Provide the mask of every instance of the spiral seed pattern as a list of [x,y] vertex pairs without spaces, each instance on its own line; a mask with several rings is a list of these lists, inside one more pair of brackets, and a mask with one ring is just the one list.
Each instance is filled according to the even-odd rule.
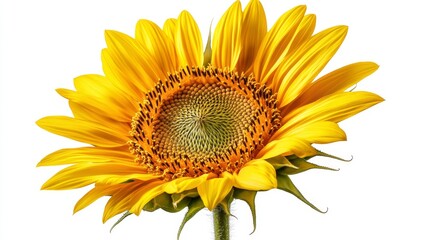
[[131,139],[129,143],[130,150],[136,157],[136,161],[145,166],[148,172],[161,175],[167,180],[185,176],[194,177],[209,173],[218,175],[225,171],[232,173],[239,170],[241,166],[254,157],[255,153],[260,150],[273,132],[279,127],[280,115],[276,107],[276,96],[272,94],[271,89],[265,86],[261,86],[250,77],[240,76],[236,73],[213,68],[186,68],[175,74],[171,74],[168,80],[159,82],[152,91],[148,92],[132,122]]

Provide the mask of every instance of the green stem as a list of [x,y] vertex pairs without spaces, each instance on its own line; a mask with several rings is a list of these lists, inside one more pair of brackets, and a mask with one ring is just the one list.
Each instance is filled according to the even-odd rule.
[[215,236],[215,240],[229,240],[229,217],[228,215],[219,204],[213,211],[214,229]]

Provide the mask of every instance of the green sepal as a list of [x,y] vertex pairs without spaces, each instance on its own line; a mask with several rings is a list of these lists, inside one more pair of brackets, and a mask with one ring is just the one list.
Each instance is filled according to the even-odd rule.
[[304,157],[302,158],[295,155],[288,155],[290,156],[285,156],[288,160],[292,162],[294,160],[299,159],[303,159],[307,161],[308,160],[309,160],[315,156],[310,156]]
[[320,156],[321,156],[330,158],[346,162],[350,162],[353,158],[352,158],[349,160],[345,159],[329,154],[323,152],[319,150],[317,150],[317,154],[315,155]]
[[304,197],[293,183],[289,177],[290,176],[284,175],[277,175],[277,188],[292,194],[309,206],[315,210],[322,213],[326,213],[326,211],[322,211],[315,206],[311,203]]
[[205,208],[203,201],[202,202],[201,198],[197,197],[192,199],[189,204],[187,213],[185,214],[184,219],[183,219],[178,231],[177,238],[178,240],[180,237],[180,235],[183,228],[187,221],[188,221],[197,213],[202,209]]
[[329,167],[322,166],[309,162],[308,163],[308,159],[302,158],[295,158],[289,161],[294,165],[298,168],[283,167],[276,170],[277,175],[278,174],[285,175],[289,175],[296,174],[312,169],[318,169],[329,170],[338,171],[338,169],[329,168]]
[[252,214],[253,224],[253,231],[249,234],[253,234],[255,232],[256,228],[256,210],[255,199],[257,192],[258,191],[254,191],[239,189],[235,189],[234,192],[234,198],[237,199],[241,200],[247,203],[250,209]]
[[204,59],[203,66],[208,66],[211,61],[212,54],[211,41],[211,33],[212,23],[210,26],[208,39],[206,45],[206,47],[204,53]]
[[276,169],[278,169],[284,167],[294,168],[296,169],[297,167],[291,163],[287,157],[281,156],[275,156],[277,157],[273,157],[265,160],[268,162]]
[[146,211],[152,212],[160,208],[164,210],[165,211],[173,213],[181,211],[184,208],[189,204],[190,200],[190,198],[184,198],[180,201],[175,204],[173,204],[172,196],[170,194],[164,193],[163,193],[153,199],[144,206],[143,210]]
[[233,216],[230,211],[230,206],[234,198],[234,187],[225,198],[219,204],[222,208],[225,213],[229,216]]
[[127,211],[112,225],[112,226],[110,230],[111,233],[113,229],[121,222],[127,217],[133,214]]
[[[199,196],[197,191],[196,188],[191,190],[190,190],[179,193],[175,193],[171,195],[172,202],[173,206],[177,206],[180,205],[183,200],[186,199],[194,198]],[[189,203],[189,202],[190,201],[186,202]],[[187,203],[186,205],[188,205]]]
[[152,212],[159,209],[161,207],[155,203],[155,199],[153,199],[149,201],[143,208],[143,210],[148,212]]

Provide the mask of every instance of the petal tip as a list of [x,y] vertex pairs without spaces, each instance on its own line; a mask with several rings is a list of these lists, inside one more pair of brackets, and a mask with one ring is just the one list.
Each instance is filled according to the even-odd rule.
[[307,10],[307,6],[304,4],[303,5],[299,5],[296,7],[296,11],[297,10],[304,12]]
[[41,187],[40,190],[49,190],[49,185],[47,183],[49,182],[45,182]]
[[44,117],[42,118],[41,118],[35,122],[37,126],[41,127],[40,128],[44,129],[44,128],[46,124],[47,118],[49,117]]
[[37,163],[36,167],[46,166],[43,160],[41,160],[41,161]]
[[377,64],[378,63],[370,62],[375,70],[376,70],[381,66]]
[[339,31],[343,34],[347,34],[349,27],[346,25],[339,25],[338,27],[338,31]]

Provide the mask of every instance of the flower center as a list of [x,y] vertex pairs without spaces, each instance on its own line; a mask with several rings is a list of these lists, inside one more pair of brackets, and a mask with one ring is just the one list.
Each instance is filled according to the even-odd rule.
[[168,153],[178,153],[183,155],[187,154],[190,158],[202,160],[208,158],[213,158],[218,154],[224,154],[226,149],[232,147],[234,143],[243,142],[243,133],[251,121],[252,116],[256,110],[251,101],[231,88],[217,83],[207,84],[196,83],[196,84],[184,87],[184,89],[177,92],[163,103],[159,110],[158,121],[154,125],[154,141],[158,144],[160,151]]
[[147,172],[160,175],[166,180],[187,176],[194,177],[209,173],[218,175],[225,171],[232,173],[238,171],[244,164],[252,159],[279,126],[280,116],[276,106],[276,98],[269,87],[259,85],[252,77],[240,76],[236,73],[209,67],[210,68],[187,68],[169,76],[168,80],[160,80],[153,90],[148,92],[140,105],[140,109],[133,118],[131,134],[132,138],[129,142],[130,150],[136,157],[136,161],[146,168]]

